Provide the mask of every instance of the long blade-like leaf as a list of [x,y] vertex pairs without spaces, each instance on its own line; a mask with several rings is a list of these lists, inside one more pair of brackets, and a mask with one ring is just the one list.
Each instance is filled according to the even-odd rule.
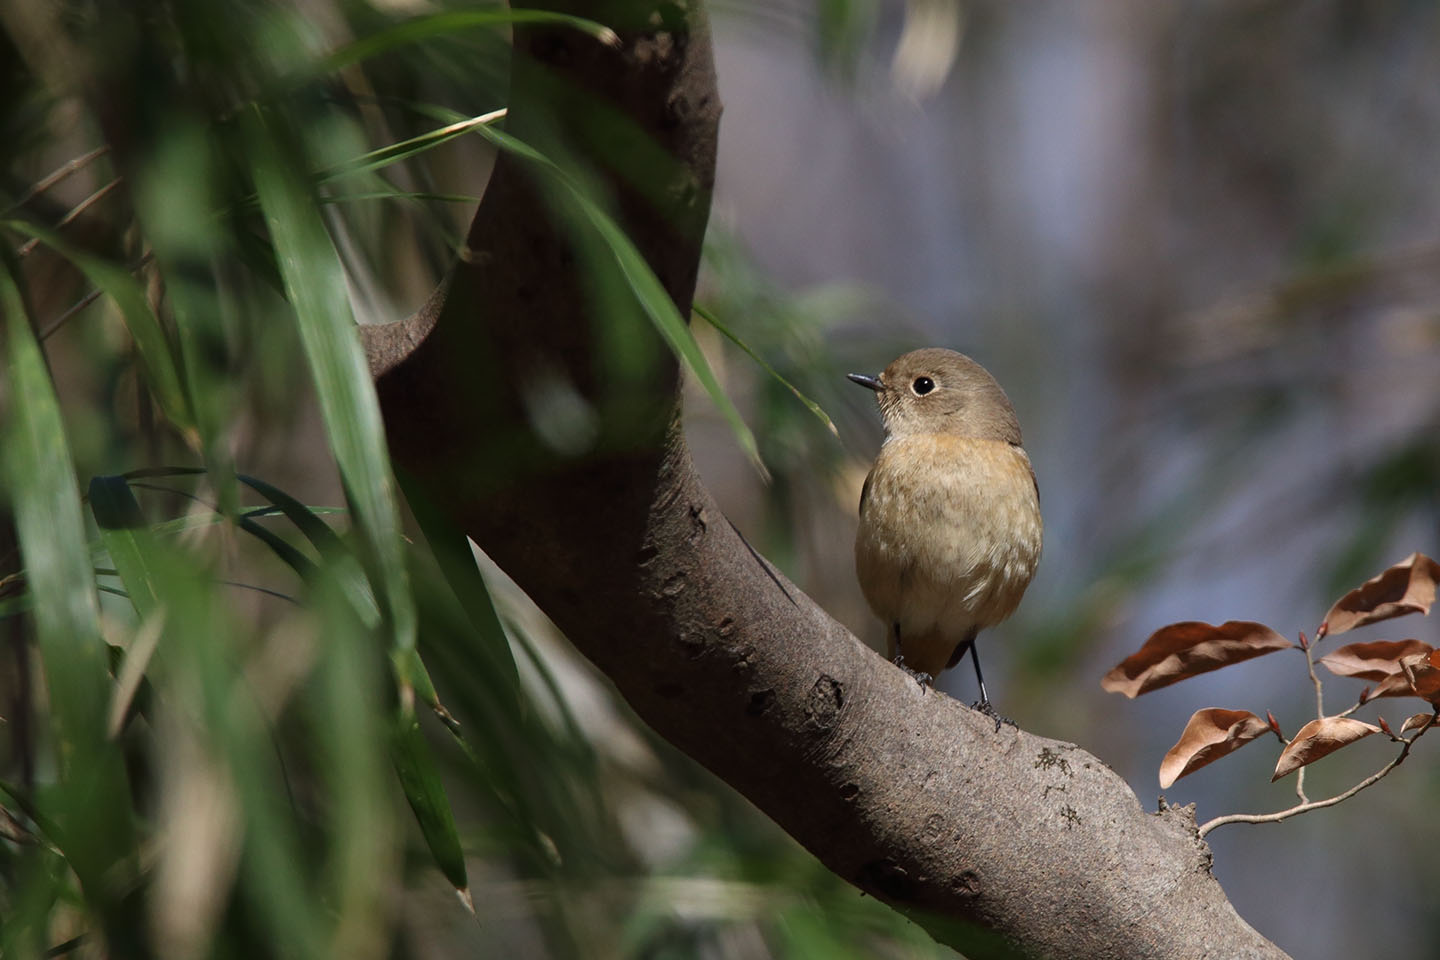
[[[542,153],[520,139],[495,128],[494,122],[505,115],[504,109],[480,116],[464,118],[416,137],[371,152],[319,174],[320,182],[392,164],[466,133],[475,132],[502,149],[529,162],[570,195],[585,219],[589,221],[611,252],[629,288],[652,323],[682,361],[688,366],[728,424],[738,441],[762,476],[768,478],[755,438],[715,376],[690,329],[649,264],[615,220],[569,175]],[[807,402],[813,411],[819,408]],[[828,422],[822,410],[818,414]]]
[[89,485],[89,501],[101,538],[137,612],[143,618],[152,617],[160,605],[159,589],[154,575],[147,562],[149,555],[140,540],[149,536],[139,505],[126,480],[119,476],[96,476]]
[[478,124],[470,128],[503,150],[529,162],[569,193],[580,211],[608,246],[623,276],[640,305],[655,327],[676,354],[690,369],[731,428],[737,440],[762,476],[768,479],[768,472],[760,457],[755,437],[719,383],[687,324],[663,285],[638,249],[615,220],[594,200],[584,188],[555,163],[530,145],[492,126]]
[[[351,604],[362,622],[372,629],[378,624],[380,617],[374,594],[367,579],[340,537],[309,508],[292,496],[267,482],[247,475],[238,475],[240,481],[271,501],[306,537],[329,563],[328,574]],[[398,674],[409,679],[418,698],[438,714],[452,729],[456,729],[454,719],[440,702],[432,681],[417,649],[411,648],[396,648],[394,655]]]
[[392,759],[399,780],[437,866],[468,904],[468,878],[462,849],[452,810],[429,748],[414,713],[402,713],[393,720]]
[[[415,615],[404,563],[400,526],[378,403],[350,309],[343,267],[319,212],[318,204],[285,158],[275,133],[262,115],[252,115],[254,153],[250,159],[261,207],[270,231],[286,293],[294,309],[330,443],[355,516],[357,531],[365,549],[395,651],[412,649],[415,642]],[[401,683],[406,688],[415,681],[402,670]]]
[[432,149],[475,130],[486,127],[504,118],[507,114],[505,107],[482,115],[458,119],[444,126],[413,137],[368,152],[321,171],[316,176],[317,182],[322,183],[380,169],[395,164]]
[[5,325],[4,402],[6,413],[0,451],[33,605],[36,634],[44,663],[62,782],[53,796],[52,813],[61,833],[57,840],[92,900],[105,912],[105,900],[117,897],[127,878],[119,866],[134,850],[127,777],[119,754],[106,742],[106,711],[110,696],[107,649],[101,635],[97,592],[82,517],[76,476],[69,454],[58,401],[46,365],[32,331],[22,297],[8,269],[0,265],[0,309]]
[[490,591],[478,567],[464,531],[440,510],[402,472],[400,481],[413,514],[448,586],[468,618],[477,638],[476,650],[494,676],[504,678],[518,694],[519,675],[507,636],[495,607]]
[[331,72],[399,47],[434,37],[453,34],[463,30],[525,24],[569,26],[611,46],[619,40],[613,30],[592,20],[553,11],[497,8],[495,9],[450,11],[408,20],[360,39],[342,48],[320,62],[316,72]]
[[742,340],[709,309],[695,303],[692,307],[693,312],[704,320],[748,355],[778,382],[785,387],[824,424],[832,434],[838,437],[838,431],[833,421],[820,405],[805,395],[753,349]]
[[137,348],[149,386],[166,417],[181,430],[194,435],[194,419],[182,387],[170,342],[151,308],[141,285],[126,269],[88,253],[66,242],[53,231],[21,220],[6,220],[1,225],[39,240],[73,263],[89,280],[115,303]]

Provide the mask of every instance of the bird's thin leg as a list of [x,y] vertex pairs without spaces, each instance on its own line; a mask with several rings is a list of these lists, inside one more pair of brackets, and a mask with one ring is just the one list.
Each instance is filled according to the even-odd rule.
[[980,696],[978,709],[988,714],[993,714],[993,708],[988,697],[978,656],[978,645],[972,640],[970,647],[970,653],[976,675]]
[[896,654],[892,662],[917,682],[923,690],[931,685],[933,678],[930,674],[922,671],[916,671],[905,665],[900,639],[900,625],[898,621],[892,624],[892,628],[895,642],[895,650]]
[[989,699],[984,682],[978,655],[978,644],[972,639],[970,644],[969,651],[974,667],[980,694],[980,701],[973,707],[980,712],[992,718],[995,722],[995,729],[997,734],[1004,723],[1019,727],[1010,719],[1002,716],[996,711]]

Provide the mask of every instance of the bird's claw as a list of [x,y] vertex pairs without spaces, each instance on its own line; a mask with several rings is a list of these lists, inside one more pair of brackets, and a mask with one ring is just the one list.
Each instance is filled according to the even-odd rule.
[[921,671],[916,671],[905,665],[903,655],[897,655],[892,662],[909,676],[916,681],[923,691],[931,686],[933,682],[933,678],[929,673]]
[[997,712],[989,700],[986,698],[971,704],[971,708],[994,720],[996,734],[1000,731],[1003,725],[1007,724],[1019,730],[1017,723],[1009,718],[1001,715]]

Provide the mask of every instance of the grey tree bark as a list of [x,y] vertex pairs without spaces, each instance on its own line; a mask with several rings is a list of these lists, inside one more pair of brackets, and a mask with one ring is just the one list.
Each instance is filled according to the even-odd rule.
[[[1284,954],[1240,919],[1210,872],[1210,856],[1188,808],[1146,814],[1126,784],[1101,761],[1070,744],[1003,728],[937,691],[925,691],[851,635],[744,542],[698,479],[678,423],[678,371],[666,348],[641,320],[625,334],[656,359],[638,374],[609,365],[605,336],[583,266],[588,248],[566,201],[522,160],[502,155],[471,226],[466,253],[428,306],[407,321],[364,331],[397,466],[504,568],[657,731],[746,796],[841,877],[911,916],[939,939],[973,956],[1268,959]],[[616,26],[621,42],[612,48],[565,29],[517,29],[508,130],[593,177],[677,305],[688,314],[709,207],[720,113],[706,20],[697,0],[574,2],[550,5]],[[585,455],[561,455],[531,430],[536,392],[560,383],[584,396],[597,418],[598,435]]]

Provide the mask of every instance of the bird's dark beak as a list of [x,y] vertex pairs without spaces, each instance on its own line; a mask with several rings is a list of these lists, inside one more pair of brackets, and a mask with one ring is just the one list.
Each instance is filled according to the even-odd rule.
[[883,383],[880,378],[861,374],[852,373],[847,375],[848,379],[862,386],[878,392],[884,389]]

